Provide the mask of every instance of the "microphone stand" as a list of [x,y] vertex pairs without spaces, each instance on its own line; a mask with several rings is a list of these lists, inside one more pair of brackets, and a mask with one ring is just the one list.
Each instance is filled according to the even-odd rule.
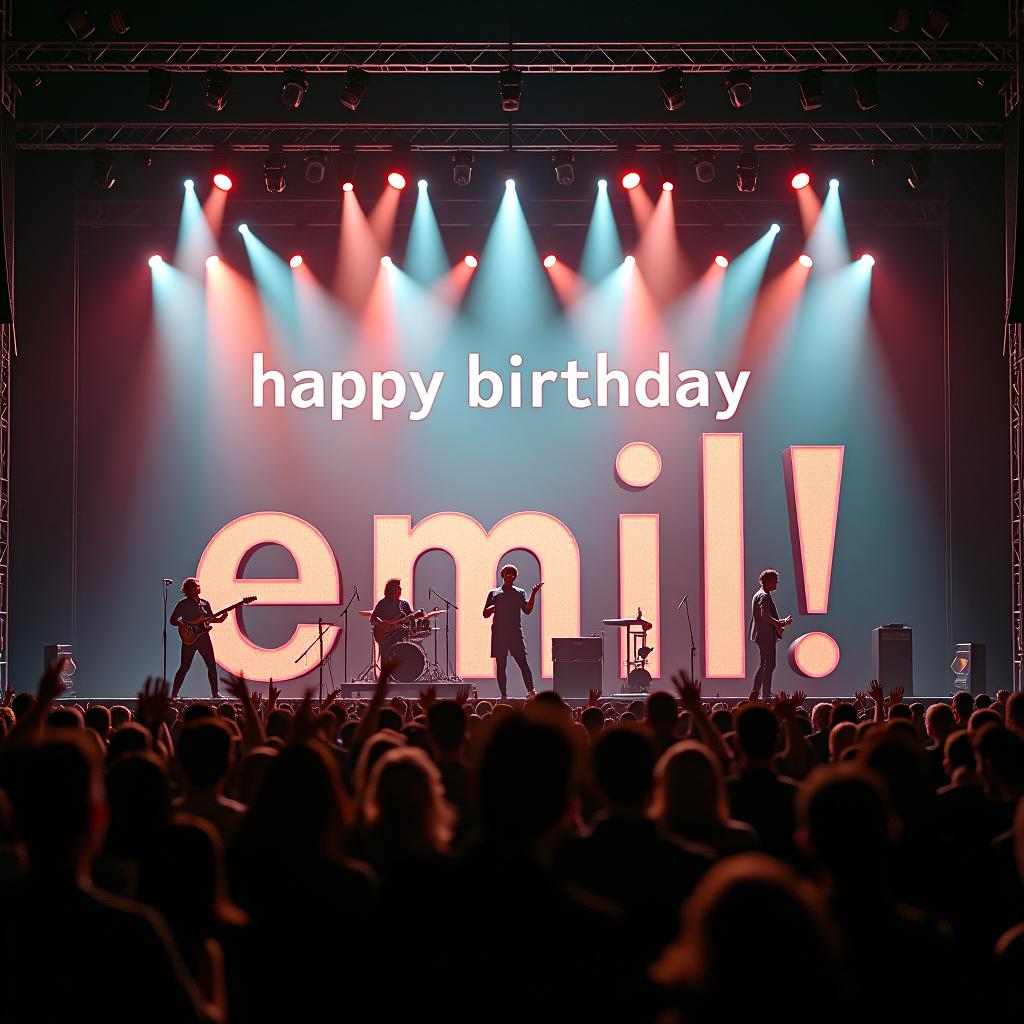
[[450,647],[449,634],[451,614],[451,609],[458,611],[458,606],[448,600],[431,587],[428,592],[428,600],[431,595],[446,604],[445,636],[446,658],[446,681],[451,682],[461,682],[461,680],[452,670],[450,655]]
[[165,682],[167,678],[167,629],[168,619],[167,615],[168,597],[168,588],[173,584],[173,580],[163,578],[163,619],[162,623],[163,643],[163,667],[162,678]]
[[695,679],[695,664],[697,649],[694,638],[688,603],[688,595],[684,595],[682,599],[677,606],[677,612],[685,606],[686,615],[689,631],[691,643],[690,662],[690,676],[691,680]]
[[359,598],[358,587],[353,587],[353,592],[343,610],[340,617],[344,620],[343,625],[343,656],[344,674],[343,678],[346,684],[350,682],[348,674],[347,647],[348,625],[348,614],[350,605],[354,599]]
[[322,617],[318,617],[318,635],[295,660],[293,664],[298,664],[309,652],[315,645],[319,644],[319,698],[321,705],[323,701],[323,666],[325,658],[323,644],[323,638],[326,628],[337,624],[345,613],[344,610],[335,620],[325,623]]

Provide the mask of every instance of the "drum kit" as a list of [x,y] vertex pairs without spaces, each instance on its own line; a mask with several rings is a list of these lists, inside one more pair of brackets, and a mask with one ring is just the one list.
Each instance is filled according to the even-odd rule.
[[606,625],[626,628],[629,647],[628,657],[626,662],[627,676],[627,692],[636,693],[647,693],[652,681],[652,676],[646,667],[646,662],[654,648],[647,645],[647,632],[653,628],[653,623],[643,618],[642,611],[638,607],[636,619],[610,618],[602,621]]
[[[437,634],[441,627],[433,624],[438,617],[447,614],[446,609],[436,609],[422,613],[406,625],[396,630],[388,646],[390,655],[400,660],[391,676],[398,682],[409,684],[415,683],[432,684],[440,682],[460,682],[443,671],[437,660]],[[358,682],[374,682],[378,675],[379,667],[372,627],[370,628],[371,660],[353,681]],[[425,645],[433,636],[434,642],[434,658],[429,660]],[[359,610],[358,615],[369,620],[374,612],[370,610]]]

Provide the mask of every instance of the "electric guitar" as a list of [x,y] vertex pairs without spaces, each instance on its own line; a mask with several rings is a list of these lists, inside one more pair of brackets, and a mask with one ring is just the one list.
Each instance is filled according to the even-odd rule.
[[257,600],[256,596],[249,596],[219,611],[203,617],[200,621],[188,623],[184,622],[178,624],[178,631],[183,643],[191,645],[202,635],[211,632],[211,624],[212,620],[223,614],[245,605],[252,603]]
[[405,623],[423,615],[422,610],[415,610],[408,614],[399,616],[390,620],[383,620],[373,625],[373,632],[374,640],[379,644],[385,642],[387,638]]

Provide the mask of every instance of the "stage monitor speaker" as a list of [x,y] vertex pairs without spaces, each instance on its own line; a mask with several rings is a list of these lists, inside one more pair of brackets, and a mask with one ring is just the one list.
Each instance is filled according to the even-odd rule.
[[603,687],[602,670],[602,661],[561,661],[554,661],[553,690],[564,698],[587,699],[591,690],[601,691]]
[[73,676],[77,668],[72,655],[72,646],[68,644],[46,644],[43,648],[43,668],[44,674],[53,662],[65,657],[69,660],[60,676],[65,688],[61,696],[67,697],[74,696],[74,687]]
[[872,630],[874,675],[887,694],[897,687],[904,687],[904,698],[914,696],[912,650],[912,629],[901,624],[888,624]]
[[960,643],[955,645],[954,658],[951,666],[954,676],[953,692],[965,691],[975,696],[986,692],[986,672],[985,645],[974,643]]
[[552,658],[556,661],[599,661],[603,659],[603,637],[599,635],[584,637],[552,637]]

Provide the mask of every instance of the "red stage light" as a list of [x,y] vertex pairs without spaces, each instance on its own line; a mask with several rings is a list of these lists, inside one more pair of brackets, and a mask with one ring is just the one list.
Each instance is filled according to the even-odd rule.
[[397,171],[393,171],[388,174],[387,179],[389,185],[397,190],[403,190],[406,186],[406,179],[403,174]]
[[303,261],[303,258],[300,254],[296,254],[291,257],[289,261],[289,265],[292,269],[296,269],[302,265]]
[[543,266],[549,269],[553,267],[557,262],[557,257],[553,254],[549,254],[544,257],[543,262]]
[[627,190],[631,190],[637,187],[640,183],[641,178],[639,173],[635,171],[628,171],[623,174],[621,181],[622,187]]
[[727,257],[723,254],[719,254],[715,256],[714,261],[717,266],[724,269],[729,266],[729,261]]
[[478,259],[472,254],[467,254],[464,258],[464,262],[467,267],[471,269],[475,269],[478,265]]
[[806,187],[810,181],[810,177],[808,173],[804,171],[800,171],[795,173],[791,180],[791,185],[794,190],[800,190]]
[[672,181],[664,181],[662,184],[662,189],[666,192],[672,192],[674,187]]
[[344,181],[341,187],[343,192],[352,192],[354,188],[353,182],[349,181]]
[[229,191],[233,186],[233,182],[230,176],[223,172],[218,172],[213,175],[213,184],[222,191]]
[[798,259],[799,264],[805,268],[810,269],[813,265],[813,261],[811,257],[804,253],[799,256]]

